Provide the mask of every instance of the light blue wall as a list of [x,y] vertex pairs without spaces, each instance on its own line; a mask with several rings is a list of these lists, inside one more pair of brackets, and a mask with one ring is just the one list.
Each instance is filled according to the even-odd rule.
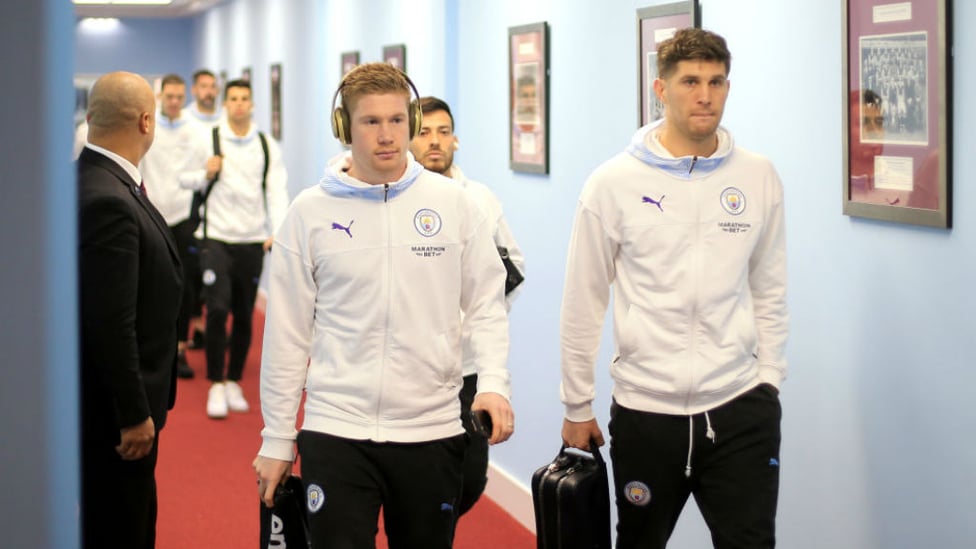
[[[970,487],[976,486],[976,443],[963,435],[976,417],[969,400],[975,376],[972,346],[976,334],[970,285],[976,271],[976,194],[967,180],[974,167],[974,134],[962,130],[976,120],[976,111],[963,92],[976,83],[971,70],[976,44],[971,33],[955,32],[955,57],[954,210],[955,228],[947,231],[848,218],[840,214],[838,186],[841,175],[840,10],[811,3],[755,1],[707,5],[703,23],[728,36],[738,56],[732,77],[734,102],[727,120],[745,146],[767,153],[776,163],[787,186],[793,335],[790,343],[791,377],[784,389],[786,411],[781,523],[798,547],[972,547],[976,538],[976,497]],[[976,5],[957,1],[953,28],[962,31],[961,22],[976,20]],[[760,22],[735,22],[738,11],[762,15]],[[817,515],[837,526],[825,530]]]
[[75,21],[75,44],[74,55],[75,73],[98,75],[111,71],[124,70],[148,76],[175,73],[188,79],[194,70],[192,51],[192,20],[184,18],[164,19],[129,18],[120,20],[118,28],[108,31],[92,31],[78,20]]
[[[976,444],[965,435],[976,417],[968,398],[975,380],[971,344],[976,336],[970,283],[976,270],[976,226],[970,222],[976,212],[976,197],[965,176],[973,170],[974,139],[971,132],[955,131],[955,228],[948,232],[844,217],[841,213],[841,12],[838,3],[745,1],[703,3],[703,25],[726,36],[733,52],[732,89],[725,120],[741,145],[771,157],[786,184],[792,333],[789,349],[790,376],[783,388],[784,420],[783,472],[779,521],[781,546],[793,548],[972,547],[975,537]],[[559,441],[558,366],[558,313],[565,254],[574,203],[587,172],[624,146],[636,124],[635,9],[655,2],[618,1],[595,3],[519,2],[459,3],[459,130],[464,147],[458,161],[497,191],[529,261],[529,281],[512,315],[512,364],[520,429],[513,441],[493,451],[493,459],[521,479],[528,479],[532,469],[554,452]],[[514,175],[506,165],[506,27],[545,19],[551,26],[551,176]],[[709,546],[701,519],[692,511],[682,519],[672,545],[680,549]],[[956,67],[971,67],[976,48],[972,35],[960,33],[955,42]],[[599,366],[601,423],[606,425],[609,349],[604,349]],[[966,128],[976,117],[971,101],[955,101],[956,128]],[[959,98],[974,84],[972,71],[957,70],[955,89]],[[954,21],[974,21],[976,6],[957,1]]]
[[292,195],[317,182],[323,171],[327,160],[343,150],[332,134],[330,126],[331,100],[341,77],[340,56],[343,52],[359,50],[361,62],[380,61],[384,45],[405,44],[407,68],[420,93],[443,95],[453,90],[446,80],[446,65],[451,55],[445,45],[453,39],[445,27],[445,19],[451,10],[445,9],[445,0],[414,0],[407,2],[392,0],[370,0],[365,2],[298,0],[236,0],[222,5],[197,18],[194,25],[195,64],[236,76],[244,66],[252,66],[255,121],[264,129],[270,128],[270,64],[282,62],[282,107],[283,125],[282,148],[289,174],[289,188]]
[[[973,170],[974,134],[961,130],[976,121],[973,102],[955,100],[954,227],[950,232],[851,218],[841,215],[841,9],[837,2],[743,0],[703,3],[703,25],[726,36],[733,54],[732,89],[724,122],[742,146],[765,154],[775,162],[786,187],[792,328],[789,378],[783,388],[784,432],[779,544],[790,548],[971,547],[976,539],[976,445],[967,430],[976,420],[969,393],[976,384],[972,343],[976,338],[970,283],[976,271],[976,191],[965,179]],[[636,9],[661,2],[653,0],[610,0],[602,2],[527,0],[471,1],[233,0],[193,21],[193,65],[236,73],[251,65],[255,79],[256,121],[269,127],[268,64],[283,62],[284,147],[293,193],[317,181],[326,160],[341,150],[329,130],[330,99],[339,80],[339,54],[359,49],[363,61],[379,60],[382,45],[406,43],[408,70],[423,94],[443,95],[454,107],[461,145],[456,162],[497,192],[528,260],[528,281],[512,312],[511,364],[519,429],[511,441],[492,450],[493,461],[524,482],[558,450],[562,410],[558,400],[558,320],[567,242],[578,193],[589,171],[625,146],[636,126]],[[507,28],[547,20],[551,30],[551,175],[517,175],[508,169]],[[973,71],[976,37],[960,31],[955,38],[956,97],[976,87]],[[708,536],[691,504],[670,545],[678,549],[708,547]],[[599,364],[597,409],[603,426],[607,418],[611,340],[606,336]],[[976,21],[976,4],[955,1],[955,22]]]

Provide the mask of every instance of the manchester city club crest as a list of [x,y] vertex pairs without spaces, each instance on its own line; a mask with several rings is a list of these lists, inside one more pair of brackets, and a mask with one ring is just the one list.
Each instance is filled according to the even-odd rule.
[[624,488],[624,494],[626,499],[633,505],[642,507],[648,505],[651,499],[651,493],[649,488],[645,483],[638,481],[631,481],[626,484]]
[[746,204],[746,199],[744,193],[736,187],[727,187],[721,194],[720,199],[723,209],[728,213],[734,215],[739,215],[745,210]]
[[212,286],[216,281],[216,276],[215,272],[211,269],[206,269],[202,274],[202,281],[204,285],[208,286]]
[[417,232],[426,237],[431,237],[437,234],[441,230],[442,222],[440,215],[436,211],[429,209],[420,209],[415,215],[414,224]]
[[306,492],[307,507],[310,513],[314,513],[321,509],[325,502],[325,494],[321,487],[315,484],[310,484],[307,489]]

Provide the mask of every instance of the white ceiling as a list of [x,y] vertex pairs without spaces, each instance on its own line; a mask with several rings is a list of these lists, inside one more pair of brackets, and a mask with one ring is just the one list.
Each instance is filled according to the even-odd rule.
[[117,17],[121,18],[134,17],[183,17],[194,16],[215,6],[225,0],[174,0],[168,5],[86,5],[76,4],[74,9],[77,17]]

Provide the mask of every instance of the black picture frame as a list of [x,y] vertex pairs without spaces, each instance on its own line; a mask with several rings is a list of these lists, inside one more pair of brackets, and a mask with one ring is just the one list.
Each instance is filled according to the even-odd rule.
[[663,117],[663,106],[654,93],[653,83],[657,76],[657,67],[656,60],[657,44],[673,35],[678,29],[692,27],[701,28],[701,8],[698,0],[687,0],[672,3],[641,8],[637,9],[637,26],[638,46],[637,57],[638,71],[638,127],[642,127]]
[[549,174],[549,31],[547,22],[529,24],[508,28],[509,66],[509,100],[510,169],[517,172]]
[[275,139],[280,141],[282,137],[282,100],[281,87],[282,67],[282,63],[276,63],[271,65],[269,70],[271,91],[271,134]]
[[951,29],[951,0],[915,0],[893,3],[888,0],[842,0],[843,45],[842,136],[843,149],[842,210],[845,215],[909,224],[951,228],[951,140],[952,116],[951,93],[952,68]]

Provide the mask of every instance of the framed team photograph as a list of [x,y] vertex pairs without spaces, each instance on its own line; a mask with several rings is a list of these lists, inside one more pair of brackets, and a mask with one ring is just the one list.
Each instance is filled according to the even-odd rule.
[[654,93],[653,83],[658,76],[657,65],[657,44],[673,36],[678,29],[692,27],[697,28],[701,26],[701,8],[698,0],[683,1],[637,9],[638,57],[638,97],[638,128],[663,117],[663,106]]
[[898,2],[875,0],[843,0],[843,207],[843,213],[850,216],[945,228],[951,227],[951,79],[950,0],[917,0]]
[[549,174],[549,153],[548,149],[549,131],[548,123],[549,89],[548,26],[546,22],[508,28],[509,41],[510,167],[513,171],[530,173]]
[[341,76],[344,76],[354,68],[360,64],[360,51],[349,51],[341,54],[341,59],[340,63],[341,69]]
[[393,45],[384,46],[382,50],[382,57],[383,61],[390,64],[404,72],[407,73],[406,62],[406,46],[403,44],[399,44]]
[[272,135],[275,139],[280,141],[282,134],[281,95],[281,77],[282,67],[281,63],[271,64],[270,71],[271,95],[271,131]]

